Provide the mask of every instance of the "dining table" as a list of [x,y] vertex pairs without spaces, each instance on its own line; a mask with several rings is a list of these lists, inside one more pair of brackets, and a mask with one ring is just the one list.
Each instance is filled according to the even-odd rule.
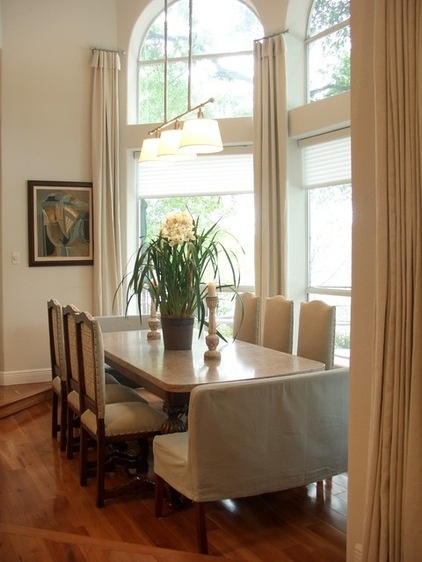
[[220,358],[207,359],[204,354],[207,350],[205,335],[195,331],[191,350],[165,350],[162,339],[148,339],[148,329],[103,333],[105,363],[132,381],[163,399],[163,410],[168,416],[161,429],[163,433],[169,433],[186,430],[186,419],[191,391],[196,386],[211,383],[220,383],[312,372],[325,369],[324,364],[316,361],[238,340],[221,341],[218,347]]

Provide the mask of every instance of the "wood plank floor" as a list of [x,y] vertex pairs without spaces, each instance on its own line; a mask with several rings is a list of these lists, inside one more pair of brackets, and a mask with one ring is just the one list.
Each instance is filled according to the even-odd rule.
[[166,510],[165,517],[159,520],[154,517],[152,489],[144,488],[139,499],[110,500],[102,510],[95,508],[95,487],[92,479],[86,488],[81,488],[78,481],[78,458],[68,461],[50,436],[51,403],[44,401],[0,420],[0,560],[4,562],[32,560],[37,562],[66,561],[126,562],[131,561],[170,561],[211,560],[217,556],[239,561],[322,562],[345,562],[346,556],[347,474],[334,477],[332,483],[321,488],[314,485],[257,497],[211,503],[206,509],[210,557],[196,556],[194,510],[189,507],[179,511]]

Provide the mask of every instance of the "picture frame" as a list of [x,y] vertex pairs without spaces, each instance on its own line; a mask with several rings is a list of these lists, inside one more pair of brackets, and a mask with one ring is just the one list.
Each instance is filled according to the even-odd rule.
[[92,182],[43,181],[33,180],[27,180],[28,198],[28,231],[29,253],[29,266],[50,266],[93,265],[93,209]]

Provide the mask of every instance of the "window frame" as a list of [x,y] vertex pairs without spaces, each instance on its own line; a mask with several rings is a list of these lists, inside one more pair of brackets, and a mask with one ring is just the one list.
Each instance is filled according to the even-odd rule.
[[[310,284],[311,274],[311,242],[310,229],[311,221],[310,196],[313,189],[328,189],[337,185],[350,185],[352,190],[351,166],[339,166],[339,173],[344,173],[344,168],[349,169],[350,178],[340,177],[338,181],[312,184],[306,185],[304,174],[303,173],[302,189],[306,191],[306,270],[305,274],[306,278],[305,294],[307,302],[316,298],[324,300],[324,296],[330,300],[337,297],[341,299],[345,298],[349,299],[349,310],[351,305],[352,286],[348,287],[329,287]],[[339,140],[350,137],[350,127],[335,130],[324,134],[316,135],[304,139],[298,140],[298,146],[301,154],[302,170],[304,169],[304,150],[307,147]],[[348,365],[349,359],[349,354],[341,351],[342,348],[336,347],[335,352],[336,364]],[[336,323],[336,338],[341,338],[339,318],[337,314]],[[350,317],[349,319],[349,338],[350,336]],[[341,305],[336,304],[336,308]]]

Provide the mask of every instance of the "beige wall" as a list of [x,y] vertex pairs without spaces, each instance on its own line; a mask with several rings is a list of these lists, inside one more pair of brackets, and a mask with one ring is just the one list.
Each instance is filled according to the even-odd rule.
[[[116,42],[115,0],[36,0],[1,0],[3,46],[2,50],[1,131],[1,237],[2,277],[1,324],[3,352],[0,358],[0,382],[23,382],[40,380],[47,372],[49,362],[46,317],[46,301],[53,296],[64,302],[74,302],[80,306],[90,308],[92,297],[92,267],[28,267],[26,180],[50,180],[89,181],[91,177],[90,156],[90,92],[91,88],[90,45],[114,46]],[[20,253],[20,265],[11,265],[11,252]]]

